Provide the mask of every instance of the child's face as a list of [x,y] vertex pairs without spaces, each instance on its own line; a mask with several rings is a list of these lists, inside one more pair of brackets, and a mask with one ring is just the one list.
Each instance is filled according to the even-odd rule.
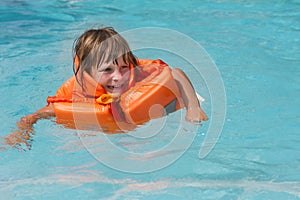
[[129,65],[124,62],[122,58],[118,58],[117,61],[118,65],[116,64],[110,63],[106,63],[101,66],[98,68],[94,67],[91,71],[91,76],[105,89],[107,93],[118,95],[120,95],[125,92],[128,88],[128,84],[130,75],[130,69]]

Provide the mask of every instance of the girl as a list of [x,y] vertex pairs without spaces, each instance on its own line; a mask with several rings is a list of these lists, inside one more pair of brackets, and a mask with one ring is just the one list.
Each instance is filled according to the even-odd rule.
[[[125,92],[139,82],[142,73],[138,65],[139,61],[132,53],[125,39],[112,28],[106,27],[98,29],[92,29],[85,32],[75,41],[73,51],[74,56],[73,63],[73,69],[75,76],[67,81],[57,92],[55,97],[48,97],[48,105],[47,105],[34,113],[21,118],[17,125],[18,131],[12,133],[5,138],[7,144],[12,146],[24,143],[29,146],[28,140],[33,132],[33,125],[40,119],[52,118],[56,116],[53,106],[53,103],[61,101],[61,100],[73,102],[94,102],[97,97],[98,86],[112,98],[117,99]],[[201,108],[192,84],[182,70],[178,69],[173,69],[172,74],[180,92],[183,104],[186,109],[186,120],[193,122],[206,121],[208,118]],[[72,87],[71,91],[67,87]],[[125,118],[120,116],[120,120]],[[118,112],[122,115],[122,111]],[[113,104],[118,105],[118,103]]]

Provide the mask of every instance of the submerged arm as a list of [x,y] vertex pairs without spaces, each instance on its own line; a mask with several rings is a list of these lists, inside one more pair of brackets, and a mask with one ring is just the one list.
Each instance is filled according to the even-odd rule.
[[172,74],[176,82],[182,96],[183,102],[187,110],[186,117],[187,120],[193,122],[207,121],[208,119],[204,111],[201,109],[200,104],[194,89],[189,79],[182,70],[176,68],[172,70]]
[[30,140],[30,136],[34,133],[33,128],[33,124],[34,124],[40,119],[46,119],[51,117],[55,117],[54,109],[53,108],[52,104],[50,104],[40,109],[32,114],[22,117],[19,122],[18,121],[16,125],[17,127],[17,131],[13,132],[7,136],[6,135],[4,143],[10,146],[20,146],[21,144],[25,144],[28,148],[29,144],[28,141]]

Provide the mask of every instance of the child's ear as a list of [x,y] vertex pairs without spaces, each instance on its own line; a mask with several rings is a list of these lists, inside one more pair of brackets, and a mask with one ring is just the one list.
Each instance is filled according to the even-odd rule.
[[80,64],[79,57],[76,55],[75,54],[74,60],[74,64],[76,69],[78,69],[78,68]]

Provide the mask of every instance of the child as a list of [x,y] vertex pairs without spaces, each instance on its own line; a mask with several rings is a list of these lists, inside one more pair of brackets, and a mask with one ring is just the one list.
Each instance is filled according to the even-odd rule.
[[[135,83],[140,81],[139,76],[138,60],[131,51],[125,39],[112,28],[106,27],[99,29],[91,29],[82,34],[75,42],[73,51],[74,55],[73,65],[73,69],[75,76],[74,80],[81,86],[66,92],[63,87],[57,92],[55,98],[48,97],[49,104],[34,113],[21,118],[17,125],[18,130],[5,138],[7,144],[12,146],[23,143],[27,145],[30,138],[30,134],[33,133],[33,125],[40,119],[52,118],[56,116],[53,105],[59,98],[67,99],[72,102],[80,101],[87,102],[95,102],[95,95],[89,91],[89,85],[86,80],[91,80],[102,86],[106,93],[117,100],[122,94],[135,85]],[[193,122],[206,121],[208,118],[201,108],[192,84],[182,70],[178,69],[174,69],[171,71],[180,92],[183,103],[186,110],[186,120]],[[64,84],[67,86],[75,83],[68,81]]]

